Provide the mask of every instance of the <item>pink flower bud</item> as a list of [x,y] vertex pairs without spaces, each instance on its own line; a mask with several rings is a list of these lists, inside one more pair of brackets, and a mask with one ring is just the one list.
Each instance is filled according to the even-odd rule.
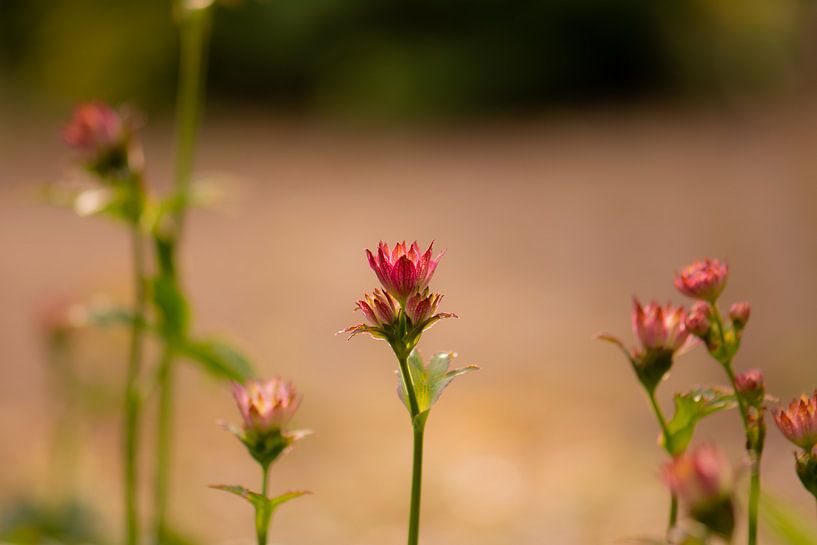
[[432,316],[436,311],[438,305],[444,296],[440,294],[429,293],[429,290],[426,288],[423,293],[416,293],[408,298],[406,305],[406,314],[413,324],[419,324]]
[[413,294],[423,291],[428,285],[442,255],[432,258],[432,252],[433,242],[422,255],[416,241],[408,248],[405,242],[395,244],[394,250],[390,251],[388,245],[382,242],[379,243],[376,255],[370,250],[366,250],[369,263],[376,274],[384,289],[402,305],[405,305],[407,298]]
[[739,374],[735,378],[736,387],[738,392],[742,394],[752,394],[764,390],[764,381],[762,373],[759,369],[751,369],[747,371]]
[[708,304],[698,300],[692,307],[690,311],[685,318],[685,328],[692,334],[696,336],[705,338],[708,334],[711,327],[710,318],[711,310]]
[[357,302],[357,309],[361,310],[366,318],[375,327],[382,327],[385,325],[390,325],[397,319],[398,310],[394,300],[388,293],[375,288],[372,296],[365,294],[363,300]]
[[668,486],[686,505],[692,511],[700,511],[717,504],[731,496],[733,481],[733,473],[731,465],[723,453],[715,447],[710,445],[703,445],[674,459],[665,466],[663,473],[664,479]]
[[778,427],[787,439],[807,452],[811,452],[817,443],[817,391],[810,398],[804,394],[798,399],[793,400],[787,408],[779,408],[774,414],[775,421]]
[[713,302],[719,297],[725,287],[728,275],[728,264],[719,260],[706,258],[702,261],[697,261],[683,269],[680,273],[676,273],[675,286],[683,294],[692,298]]
[[63,131],[63,138],[68,145],[84,153],[94,155],[123,145],[126,138],[125,124],[119,114],[104,103],[95,102],[78,105],[75,110],[72,119]]
[[293,384],[280,378],[274,378],[267,381],[250,380],[243,384],[233,383],[233,395],[243,419],[245,431],[262,434],[268,432],[279,430],[288,423],[299,406],[300,400]]
[[676,352],[687,343],[689,336],[684,324],[684,308],[668,304],[663,307],[654,301],[643,307],[638,300],[634,298],[633,303],[632,321],[634,334],[640,343],[642,349],[637,352],[663,351]]
[[736,329],[741,329],[745,326],[749,319],[751,310],[748,302],[739,302],[733,304],[730,308],[729,315]]

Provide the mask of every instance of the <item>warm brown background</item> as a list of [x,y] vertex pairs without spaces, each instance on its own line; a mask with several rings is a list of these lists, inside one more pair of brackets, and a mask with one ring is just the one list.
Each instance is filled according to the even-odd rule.
[[[354,299],[377,284],[362,254],[380,239],[415,238],[447,249],[433,286],[447,295],[443,307],[462,316],[439,324],[421,341],[424,352],[455,349],[461,363],[478,363],[483,370],[459,379],[435,408],[428,429],[422,533],[424,545],[593,544],[663,530],[667,496],[657,476],[663,457],[655,442],[656,426],[627,364],[615,349],[591,339],[602,329],[629,339],[630,295],[683,301],[672,287],[672,271],[706,254],[728,258],[733,274],[723,301],[750,300],[754,309],[737,366],[764,368],[770,391],[785,399],[817,385],[817,152],[817,105],[802,103],[712,109],[600,111],[452,129],[396,131],[284,121],[263,115],[212,112],[204,128],[198,171],[234,174],[234,196],[224,213],[193,213],[183,267],[195,307],[197,331],[222,333],[245,348],[263,374],[291,376],[305,395],[296,424],[316,432],[273,470],[273,489],[308,488],[316,494],[281,508],[273,525],[273,544],[390,545],[404,541],[410,458],[408,420],[395,394],[394,361],[385,345],[360,337],[348,343],[333,332],[359,319],[352,311]],[[51,408],[34,317],[37,308],[60,293],[83,297],[102,290],[128,300],[126,237],[114,226],[39,204],[36,190],[42,182],[67,175],[70,160],[56,137],[60,119],[18,110],[4,112],[0,140],[0,302],[0,499],[46,490]],[[187,367],[181,377],[173,509],[184,528],[214,544],[243,544],[252,541],[251,510],[236,498],[204,488],[207,483],[257,483],[257,470],[238,443],[213,423],[220,418],[238,421],[228,390]],[[83,494],[99,506],[115,530],[119,503],[118,415],[111,412],[87,423],[81,469]],[[813,506],[792,472],[791,447],[771,428],[763,472],[765,487],[812,515]],[[86,369],[118,389],[124,335],[88,334],[82,345]],[[722,379],[719,370],[700,348],[682,359],[661,392],[668,410],[671,391]],[[150,180],[157,185],[168,176],[172,139],[166,125],[157,121],[145,131]],[[701,428],[697,440],[718,440],[737,463],[742,455],[737,413],[715,416]]]

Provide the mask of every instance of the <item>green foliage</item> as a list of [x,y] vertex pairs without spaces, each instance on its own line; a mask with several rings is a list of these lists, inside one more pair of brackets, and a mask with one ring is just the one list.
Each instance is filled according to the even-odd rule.
[[211,488],[225,491],[236,495],[246,500],[254,507],[256,515],[256,529],[259,534],[265,535],[271,519],[278,506],[289,501],[311,493],[307,491],[289,491],[272,498],[267,498],[266,496],[251,491],[242,486],[236,485],[211,485]]
[[[446,352],[435,354],[426,367],[419,352],[416,348],[410,354],[407,361],[418,405],[419,412],[418,417],[420,421],[416,423],[423,424],[431,408],[439,398],[445,388],[457,377],[471,371],[478,370],[478,366],[472,365],[461,368],[449,370],[450,362],[456,355],[451,352]],[[408,399],[402,379],[398,383],[398,395],[406,407],[410,410]]]
[[[670,455],[677,455],[684,452],[692,438],[695,428],[700,420],[707,416],[717,412],[735,407],[736,403],[734,394],[730,391],[713,387],[697,388],[685,393],[676,394],[674,398],[675,412],[667,426],[670,434]],[[664,436],[660,439],[664,444]]]
[[0,517],[0,541],[21,545],[36,545],[48,542],[69,545],[77,545],[90,543],[101,545],[107,542],[99,532],[97,516],[84,504],[76,499],[52,506],[28,498],[24,498],[3,507]]
[[248,359],[235,348],[221,341],[212,339],[188,339],[181,342],[177,348],[181,354],[202,367],[205,371],[218,378],[239,381],[244,381],[254,376],[254,371]]
[[817,545],[817,532],[807,522],[790,507],[764,493],[760,501],[760,515],[780,541],[786,545]]

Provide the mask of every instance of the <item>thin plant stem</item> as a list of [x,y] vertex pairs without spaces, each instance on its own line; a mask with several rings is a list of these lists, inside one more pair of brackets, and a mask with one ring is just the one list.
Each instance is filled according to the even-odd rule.
[[[257,545],[266,545],[269,525],[269,518],[266,511],[256,506],[256,523]],[[262,482],[261,493],[266,498],[268,497],[269,475],[269,465],[262,465]]]
[[[667,422],[662,410],[658,402],[654,391],[648,391],[648,397],[654,412],[661,428],[664,439],[664,448],[671,457],[673,455],[671,441],[671,436]],[[668,533],[676,525],[678,513],[678,499],[676,495],[671,492],[670,510],[668,520]]]
[[[180,48],[179,83],[177,102],[176,133],[177,143],[174,190],[173,223],[171,257],[175,264],[178,242],[181,237],[188,204],[195,152],[203,102],[211,22],[211,11],[209,7],[198,9],[191,9],[182,14]],[[170,471],[172,442],[172,421],[174,402],[173,366],[175,355],[171,340],[165,338],[157,388],[160,397],[155,485],[155,535],[157,543],[162,544],[167,531],[169,484],[168,476]]]
[[[733,354],[725,350],[723,358],[719,360],[727,375],[736,397],[747,441],[747,448],[751,461],[751,469],[748,512],[748,545],[756,545],[757,541],[758,506],[760,491],[760,465],[762,453],[759,448],[754,451],[750,443],[750,436],[751,432],[748,408],[745,401],[738,391],[736,381],[736,377],[732,365]],[[716,302],[710,304],[719,333],[722,349],[726,350],[726,340],[724,332],[724,323]]]
[[749,523],[749,528],[748,541],[749,545],[754,545],[757,541],[757,529],[758,507],[760,492],[760,454],[752,455],[751,469],[749,499],[748,511]]
[[145,283],[144,246],[143,235],[137,218],[132,225],[132,259],[134,290],[134,298],[132,327],[125,387],[124,406],[124,496],[126,520],[125,529],[125,545],[137,545],[139,540],[139,524],[137,500],[138,442],[141,407],[141,394],[138,382],[141,368],[145,310]]
[[425,423],[417,418],[420,412],[413,381],[408,364],[406,356],[398,354],[400,373],[407,396],[412,423],[413,433],[413,457],[408,536],[408,545],[417,545],[419,538],[419,527],[422,481],[422,467],[424,432]]
[[417,545],[419,538],[420,507],[421,499],[422,477],[423,446],[424,440],[424,425],[415,426],[414,433],[413,456],[412,481],[410,507],[409,525],[408,534],[408,545]]
[[156,515],[154,530],[157,542],[160,544],[166,541],[169,528],[167,522],[169,479],[172,454],[173,404],[174,378],[174,350],[171,342],[164,342],[158,373],[159,393],[157,424],[157,458],[155,480],[155,503]]

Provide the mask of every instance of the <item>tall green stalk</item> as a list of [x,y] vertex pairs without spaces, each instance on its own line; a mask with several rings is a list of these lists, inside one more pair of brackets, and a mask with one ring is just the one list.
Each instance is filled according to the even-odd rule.
[[[141,369],[142,349],[144,330],[146,298],[145,293],[145,268],[144,241],[138,216],[132,223],[131,230],[132,262],[134,289],[133,314],[124,399],[124,476],[125,486],[124,495],[126,524],[125,525],[125,545],[137,545],[139,541],[139,522],[137,500],[137,483],[138,461],[137,453],[141,407],[141,393],[138,382]],[[135,200],[137,190],[133,188]]]
[[408,537],[408,545],[417,545],[419,540],[419,527],[422,481],[422,469],[424,434],[425,421],[417,418],[419,414],[419,407],[414,386],[406,356],[398,354],[398,359],[400,367],[400,374],[406,391],[413,428],[413,451],[412,472]]
[[[178,243],[181,238],[188,204],[194,159],[201,114],[203,107],[206,70],[212,14],[211,6],[201,8],[180,8],[180,55],[176,126],[176,154],[171,227],[168,244],[170,254],[169,258],[175,269]],[[168,513],[169,477],[172,454],[172,421],[174,410],[174,381],[175,339],[165,338],[158,373],[159,408],[158,413],[155,488],[155,541],[160,544],[166,541],[168,527],[167,523]]]
[[[256,507],[256,527],[257,545],[266,545],[267,543],[269,526],[269,519],[265,510]],[[269,478],[269,464],[262,464],[262,481],[261,492],[264,498],[268,498]]]

